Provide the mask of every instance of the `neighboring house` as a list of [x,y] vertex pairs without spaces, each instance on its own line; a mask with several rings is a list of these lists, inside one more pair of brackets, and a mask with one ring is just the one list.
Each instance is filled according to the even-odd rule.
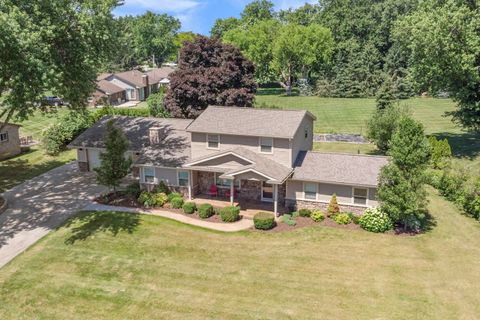
[[148,97],[149,93],[149,80],[148,75],[141,72],[137,70],[132,70],[123,72],[111,74],[104,74],[100,75],[100,79],[102,78],[107,81],[125,90],[126,96],[125,96],[127,101],[143,101]]
[[[211,192],[213,186],[221,196],[229,196],[232,204],[236,199],[272,203],[273,212],[278,212],[279,206],[285,206],[290,210],[304,207],[325,209],[334,193],[343,210],[361,212],[367,207],[376,206],[377,181],[380,170],[389,161],[386,157],[313,152],[313,124],[316,119],[310,112],[300,110],[259,109],[209,106],[196,120],[115,117],[116,124],[124,131],[130,143],[129,153],[134,161],[133,166],[143,188],[151,190],[161,181],[190,198]],[[105,124],[112,117],[105,117],[72,142],[69,147],[77,149],[79,169],[90,170],[100,164],[99,155],[104,147],[103,140]]]
[[117,105],[122,103],[126,101],[126,90],[104,79],[98,79],[97,82],[97,87],[95,92],[90,103],[92,106],[101,105],[106,103],[112,105]]
[[151,70],[146,73],[148,75],[150,88],[150,93],[154,93],[158,92],[159,88],[163,86],[168,86],[170,83],[170,77],[169,79],[170,74],[174,72],[176,70],[172,67],[162,67],[160,68],[156,68]]
[[[0,131],[0,160],[6,159],[12,157],[21,153],[21,146],[20,142],[19,131],[20,125],[8,123]],[[0,127],[3,125],[0,123]]]

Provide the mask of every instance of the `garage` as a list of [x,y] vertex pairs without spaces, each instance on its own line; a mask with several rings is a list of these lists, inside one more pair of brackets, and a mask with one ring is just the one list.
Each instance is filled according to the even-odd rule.
[[99,167],[101,163],[100,156],[101,150],[97,149],[88,149],[87,152],[89,166],[89,170],[92,171],[94,170],[92,169]]

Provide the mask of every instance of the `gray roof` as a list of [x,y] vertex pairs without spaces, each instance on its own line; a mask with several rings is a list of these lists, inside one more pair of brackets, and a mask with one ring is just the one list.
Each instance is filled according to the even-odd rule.
[[97,90],[98,90],[108,95],[109,95],[125,91],[126,90],[106,80],[101,80],[97,82]]
[[156,127],[161,131],[161,135],[169,139],[171,146],[177,147],[181,144],[186,144],[190,147],[190,137],[187,142],[185,136],[189,136],[185,131],[186,127],[190,124],[192,120],[182,119],[160,118],[137,117],[117,116],[104,116],[91,127],[85,131],[69,144],[69,148],[105,148],[104,140],[106,124],[110,119],[115,120],[115,125],[122,130],[129,142],[129,150],[134,151],[140,151],[144,148],[150,146],[149,128]]
[[163,79],[168,78],[171,73],[175,71],[175,69],[171,67],[163,67],[159,68],[156,68],[151,70],[146,73],[149,77],[149,83],[152,84],[160,82]]
[[143,78],[144,74],[138,70],[129,70],[131,71],[126,71],[118,73],[113,74],[113,76],[125,81],[131,84],[141,88],[146,86],[143,82]]
[[[230,169],[222,175],[222,177],[235,176],[241,172],[251,170],[256,171],[271,178],[275,182],[282,182],[291,175],[292,169],[278,163],[271,159],[254,152],[242,147],[236,147],[207,155],[201,158],[193,159],[188,163],[186,163],[187,167],[191,163],[199,162],[203,160],[207,160],[211,158],[229,154],[232,153],[242,157],[250,161],[253,164],[244,165],[234,169]],[[202,165],[195,165],[199,169]]]
[[213,133],[239,135],[256,136],[286,138],[293,138],[303,119],[307,115],[315,119],[313,115],[307,111],[303,110],[289,110],[271,109],[251,108],[229,107],[209,106],[186,130],[192,132]]
[[349,154],[340,154],[328,153],[310,152],[301,151],[296,159],[295,168],[292,179],[296,180],[322,182],[336,184],[343,184],[363,186],[376,187],[378,184],[378,179],[381,168],[388,163],[388,157],[378,156],[373,156]]

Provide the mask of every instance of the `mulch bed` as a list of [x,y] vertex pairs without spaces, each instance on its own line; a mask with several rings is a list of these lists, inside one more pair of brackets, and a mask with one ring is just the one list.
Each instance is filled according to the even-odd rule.
[[297,224],[293,226],[288,225],[282,222],[281,217],[277,224],[273,229],[265,231],[260,232],[282,232],[291,231],[307,227],[314,226],[323,226],[343,229],[362,230],[360,226],[353,223],[346,225],[342,225],[338,224],[333,220],[329,218],[325,218],[322,222],[314,222],[311,218],[303,217],[296,217],[292,219],[295,220]]

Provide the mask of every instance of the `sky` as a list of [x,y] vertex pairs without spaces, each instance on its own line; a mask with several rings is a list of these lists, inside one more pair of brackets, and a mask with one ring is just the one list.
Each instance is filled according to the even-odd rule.
[[[241,12],[245,6],[251,0],[124,0],[124,4],[113,11],[116,16],[133,15],[140,15],[149,10],[158,13],[167,13],[179,19],[182,24],[182,31],[191,31],[202,34],[208,35],[212,26],[217,18],[239,17]],[[305,2],[314,3],[319,0],[271,0],[275,5],[275,10],[301,7]]]

